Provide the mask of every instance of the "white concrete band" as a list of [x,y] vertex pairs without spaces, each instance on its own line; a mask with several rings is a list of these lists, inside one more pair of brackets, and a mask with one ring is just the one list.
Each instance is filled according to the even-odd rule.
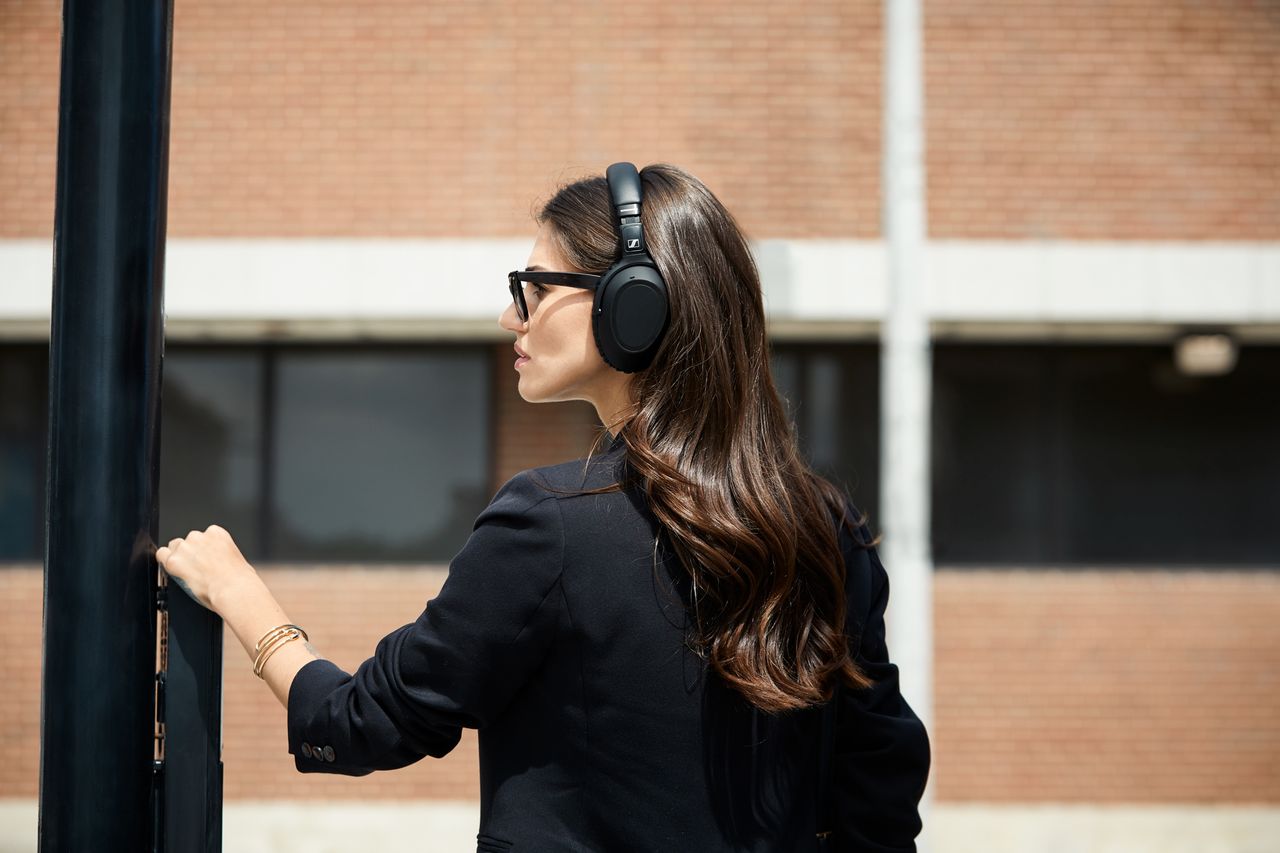
[[[271,337],[313,334],[323,336],[503,339],[497,320],[508,300],[505,273],[526,263],[532,239],[183,239],[170,239],[167,249],[165,310],[171,336]],[[1219,323],[1280,333],[1280,243],[973,241],[928,240],[924,304],[934,334],[987,327],[1030,329],[1030,336],[1055,336],[1071,325],[1086,330],[1124,326],[1134,335],[1163,324]],[[887,252],[882,241],[832,240],[761,240],[753,245],[761,271],[771,326],[794,338],[811,335],[870,336],[887,311]],[[52,287],[52,242],[48,240],[0,240],[0,336],[47,337]]]

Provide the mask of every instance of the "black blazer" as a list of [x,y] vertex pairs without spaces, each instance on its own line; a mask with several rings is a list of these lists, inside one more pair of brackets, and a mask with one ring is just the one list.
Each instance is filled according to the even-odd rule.
[[[554,494],[612,483],[625,451],[616,437],[608,450],[591,458],[521,472],[505,483],[476,521],[471,536],[450,564],[447,580],[416,621],[387,635],[353,675],[322,659],[305,664],[291,684],[287,711],[289,747],[298,771],[361,775],[447,754],[459,741],[462,726],[478,729],[481,795],[478,851],[688,852],[813,850],[819,721],[817,709],[774,716],[758,712],[709,672],[685,644],[687,585],[675,557],[656,545],[657,523],[640,496],[624,491],[594,496]],[[857,660],[878,685],[866,691],[841,690],[834,760],[836,850],[875,853],[913,850],[921,824],[918,809],[931,762],[927,731],[899,692],[898,669],[887,657],[884,619],[889,579],[874,550],[863,550],[843,531],[840,540],[849,572],[849,634],[860,642]]]

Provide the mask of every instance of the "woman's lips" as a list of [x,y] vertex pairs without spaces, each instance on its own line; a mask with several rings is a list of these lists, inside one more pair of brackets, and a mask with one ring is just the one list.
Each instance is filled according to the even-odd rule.
[[527,363],[530,359],[518,346],[514,346],[514,349],[517,355],[514,365],[518,369],[522,364]]

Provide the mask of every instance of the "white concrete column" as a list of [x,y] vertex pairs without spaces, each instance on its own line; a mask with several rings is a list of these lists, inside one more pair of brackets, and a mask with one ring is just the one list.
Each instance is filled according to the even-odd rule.
[[[925,181],[923,150],[922,15],[920,0],[885,0],[883,199],[883,229],[887,245],[888,303],[881,334],[882,527],[885,537],[880,553],[890,579],[890,601],[886,619],[888,648],[899,667],[902,693],[932,734],[932,558],[929,541],[931,356],[926,287],[927,279]],[[921,853],[929,851],[932,781],[920,806],[925,827],[917,841]]]

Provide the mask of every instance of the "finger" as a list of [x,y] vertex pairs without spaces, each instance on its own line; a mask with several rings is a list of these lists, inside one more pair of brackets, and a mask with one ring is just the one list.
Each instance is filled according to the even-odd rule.
[[166,546],[162,546],[156,549],[155,556],[157,561],[163,564],[168,558],[171,553],[171,549]]
[[168,543],[168,547],[172,550],[176,550],[179,545],[183,542],[183,538],[174,538]]

